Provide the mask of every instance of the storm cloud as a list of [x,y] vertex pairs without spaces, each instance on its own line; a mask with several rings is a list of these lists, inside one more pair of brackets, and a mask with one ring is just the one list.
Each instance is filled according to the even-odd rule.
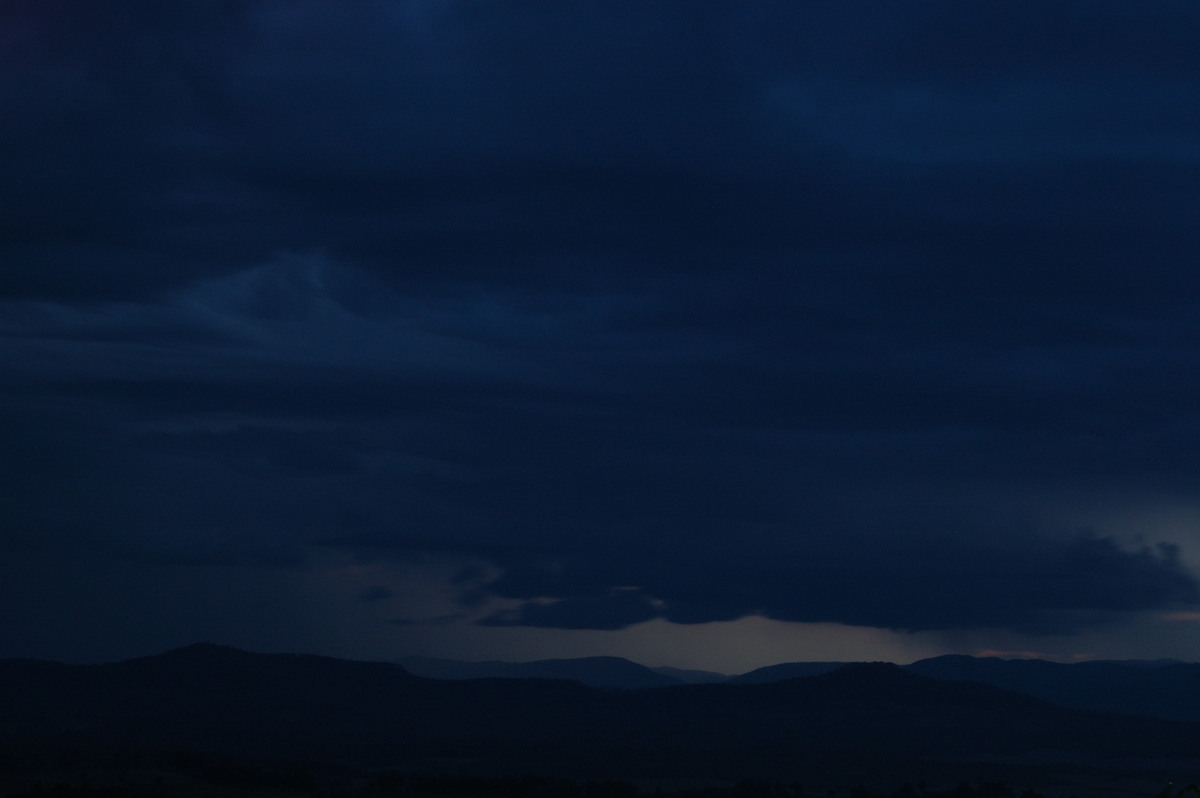
[[[1104,501],[1195,506],[1200,435],[1200,279],[1194,267],[1200,206],[1199,12],[1192,3],[714,3],[706,2],[223,2],[11,2],[0,13],[5,67],[0,74],[0,396],[4,492],[0,547],[42,561],[81,556],[151,567],[311,568],[313,550],[365,564],[455,557],[477,569],[445,585],[484,626],[616,630],[656,618],[688,625],[753,616],[907,630],[991,628],[1056,635],[1200,603],[1194,530],[1106,528]],[[347,601],[388,608],[404,588],[372,576]]]

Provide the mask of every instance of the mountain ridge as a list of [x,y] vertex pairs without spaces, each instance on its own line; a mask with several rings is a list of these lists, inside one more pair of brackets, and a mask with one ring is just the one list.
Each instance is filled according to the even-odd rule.
[[988,762],[1039,763],[1048,758],[1058,767],[1099,768],[1137,761],[1140,767],[1170,768],[1185,760],[1200,768],[1200,725],[1082,711],[985,684],[929,677],[890,663],[856,663],[820,675],[754,684],[701,684],[614,691],[556,679],[503,679],[439,680],[414,675],[397,663],[360,661],[301,654],[260,654],[227,647],[197,646],[99,666],[0,659],[0,727],[11,740],[26,734],[71,745],[154,746],[303,760],[347,762],[366,767],[430,768],[498,773],[544,772],[592,778],[792,778],[822,767],[892,768],[896,772],[940,772],[952,762],[978,769]]
[[[1026,658],[975,657],[969,655],[951,654],[923,659],[900,667],[921,674],[944,679],[976,681],[1079,709],[1142,715],[1164,719],[1200,722],[1200,664],[1168,659],[1144,660],[1094,660],[1072,663]],[[567,678],[599,688],[640,689],[677,683],[696,684],[713,683],[746,684],[767,683],[828,673],[855,663],[834,661],[784,662],[729,676],[709,672],[667,668],[649,668],[622,658],[547,659],[524,663],[490,661],[472,662],[444,659],[408,657],[398,660],[419,676],[447,679],[500,678]],[[583,666],[613,661],[623,664],[620,669]]]
[[458,680],[481,678],[546,678],[571,679],[593,687],[627,689],[639,689],[685,683],[680,678],[667,674],[659,673],[650,668],[620,657],[603,656],[576,658],[557,658],[515,663],[494,660],[477,662],[415,656],[401,657],[396,661],[415,675],[433,678]]

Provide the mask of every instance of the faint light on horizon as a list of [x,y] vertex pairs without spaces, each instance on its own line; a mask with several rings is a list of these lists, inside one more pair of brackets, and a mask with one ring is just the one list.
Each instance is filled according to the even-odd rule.
[[1020,651],[997,649],[980,649],[974,652],[972,656],[983,658],[993,657],[997,658],[1016,659],[1051,659],[1051,655],[1045,652],[1028,650],[1018,650]]
[[1200,622],[1200,612],[1196,611],[1178,611],[1161,614],[1159,617],[1160,620],[1170,622]]

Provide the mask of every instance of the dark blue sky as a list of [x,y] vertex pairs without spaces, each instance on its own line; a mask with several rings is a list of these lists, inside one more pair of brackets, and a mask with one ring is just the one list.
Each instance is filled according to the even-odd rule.
[[255,648],[383,657],[416,652],[478,658],[616,653],[655,663],[741,668],[785,658],[906,658],[945,651],[1036,651],[1051,656],[1200,656],[1200,212],[1200,11],[1193,2],[498,2],[480,1],[20,2],[0,8],[0,655],[105,660],[207,639]]

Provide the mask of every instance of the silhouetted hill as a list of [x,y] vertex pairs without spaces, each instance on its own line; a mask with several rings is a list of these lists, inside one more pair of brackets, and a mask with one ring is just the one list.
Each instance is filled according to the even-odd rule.
[[919,661],[905,667],[911,672],[943,679],[966,680],[984,683],[1077,708],[1146,715],[1168,719],[1200,721],[1200,664],[1190,664],[1169,660],[1147,661],[1101,661],[1066,664],[1033,659],[1010,660],[949,655]]
[[487,773],[538,773],[607,778],[794,778],[821,770],[912,774],[946,769],[953,763],[1053,764],[1057,767],[1173,767],[1200,752],[1200,725],[1077,711],[979,683],[933,679],[886,664],[850,665],[822,675],[763,684],[684,685],[629,691],[600,690],[565,680],[517,679],[436,680],[419,677],[392,663],[348,661],[309,655],[256,654],[218,646],[194,646],[150,657],[102,665],[66,665],[25,660],[0,660],[0,730],[11,739],[33,739],[61,744],[172,748],[383,767]]
[[[1035,659],[1006,660],[998,658],[979,658],[962,655],[947,655],[919,661],[903,667],[913,673],[942,679],[980,682],[1074,708],[1150,716],[1164,719],[1200,722],[1200,664],[1184,663],[1174,660],[1109,660],[1067,664]],[[831,672],[848,664],[828,662],[793,662],[769,666],[729,678],[730,683],[741,684],[764,683]]]
[[750,684],[765,683],[794,678],[798,678],[819,675],[827,673],[850,664],[845,662],[790,662],[763,667],[738,675],[729,677],[728,682],[736,684]]
[[683,683],[692,684],[722,683],[728,681],[730,677],[726,674],[704,670],[675,668],[667,666],[659,666],[649,668],[655,672],[674,678]]
[[422,677],[442,679],[519,678],[570,679],[593,687],[605,688],[636,689],[681,684],[684,680],[661,673],[619,657],[592,657],[568,659],[551,659],[519,663],[495,661],[471,662],[414,656],[400,658],[399,662],[412,673]]
[[[815,746],[855,747],[930,757],[959,756],[1038,751],[1061,747],[1063,741],[1075,739],[1081,750],[1117,755],[1129,750],[1124,734],[1128,720],[1082,713],[985,685],[939,680],[912,674],[890,663],[853,664],[816,676],[752,685],[706,685],[656,690],[645,695],[643,705],[671,725],[681,718],[708,720],[709,735],[736,734],[740,740],[789,740]],[[1132,725],[1149,734],[1156,722],[1138,718]],[[1103,741],[1111,733],[1111,745]]]

